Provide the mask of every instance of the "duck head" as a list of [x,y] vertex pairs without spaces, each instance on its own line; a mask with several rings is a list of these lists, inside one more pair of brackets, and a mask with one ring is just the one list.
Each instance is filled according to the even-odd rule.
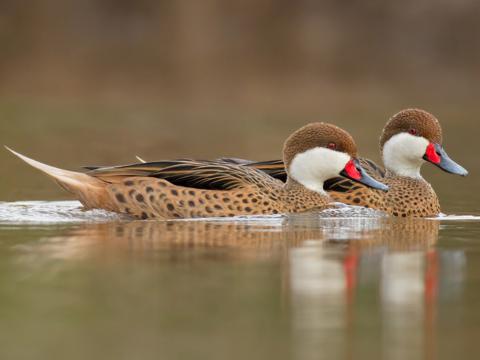
[[283,153],[285,166],[289,177],[309,189],[324,194],[323,184],[327,180],[335,177],[342,176],[370,187],[386,191],[388,187],[369,176],[360,165],[357,156],[357,147],[350,134],[334,125],[323,123],[311,123],[294,132],[285,142]]
[[431,114],[425,111],[417,109],[408,109],[400,112],[393,116],[384,128],[380,141],[385,167],[397,175],[415,178],[421,178],[420,171],[421,167],[425,162],[429,162],[450,173],[464,176],[468,175],[468,171],[451,159],[442,146],[442,129],[437,119]]

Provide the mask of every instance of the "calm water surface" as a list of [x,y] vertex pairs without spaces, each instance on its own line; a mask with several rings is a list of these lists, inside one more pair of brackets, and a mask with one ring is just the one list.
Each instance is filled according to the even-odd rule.
[[371,358],[396,359],[474,358],[480,333],[480,242],[480,221],[473,217],[446,218],[442,220],[410,220],[385,218],[369,212],[346,209],[333,213],[224,220],[170,221],[129,221],[101,211],[81,212],[76,202],[0,203],[0,351],[2,359],[305,359]]

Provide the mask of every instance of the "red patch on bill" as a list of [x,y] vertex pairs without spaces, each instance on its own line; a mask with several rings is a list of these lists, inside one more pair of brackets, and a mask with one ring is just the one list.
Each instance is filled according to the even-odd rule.
[[356,180],[360,180],[362,177],[360,173],[357,169],[353,160],[350,160],[346,165],[344,171],[345,169],[346,174],[352,179]]
[[427,146],[426,155],[427,159],[431,162],[435,164],[439,164],[441,162],[441,158],[437,153],[435,147],[436,146],[432,143],[431,143]]

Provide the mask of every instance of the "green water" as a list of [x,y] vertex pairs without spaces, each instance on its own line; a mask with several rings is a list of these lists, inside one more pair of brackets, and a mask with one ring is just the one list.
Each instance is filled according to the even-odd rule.
[[312,215],[251,221],[110,222],[55,225],[1,225],[0,230],[0,350],[3,359],[234,359],[403,358],[474,358],[480,327],[479,299],[480,246],[477,240],[480,230],[479,221],[396,220],[373,218],[322,218]]
[[[476,358],[480,331],[480,222],[478,218],[452,217],[442,220],[385,219],[360,215],[326,218],[315,215],[229,221],[127,222],[100,214],[82,213],[60,203],[14,206],[0,203],[0,359],[406,359],[429,359]],[[246,112],[230,116],[228,124],[221,122],[222,116],[202,113],[200,122],[192,115],[187,118],[160,110],[132,108],[89,108],[85,106],[26,105],[13,103],[0,105],[0,141],[39,160],[71,169],[88,164],[107,164],[131,162],[136,154],[148,159],[193,156],[206,159],[224,155],[259,159],[278,158],[283,140],[289,132],[306,122],[301,118],[276,115],[250,117]],[[479,164],[472,148],[477,125],[466,116],[444,116],[459,113],[443,111],[446,145],[451,157],[469,169],[471,175],[465,179],[444,174],[433,167],[425,168],[425,176],[434,184],[446,214],[478,214]],[[47,179],[0,150],[0,201],[68,199]],[[342,116],[327,119],[352,131],[363,153],[378,160],[376,138],[386,119],[379,113],[362,113],[348,121]],[[357,119],[372,119],[360,124]]]

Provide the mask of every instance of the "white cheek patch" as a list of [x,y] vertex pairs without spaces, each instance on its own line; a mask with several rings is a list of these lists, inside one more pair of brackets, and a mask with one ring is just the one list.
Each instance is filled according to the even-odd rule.
[[289,168],[289,175],[295,180],[307,188],[320,193],[324,193],[323,186],[324,182],[329,179],[338,176],[340,172],[344,169],[348,161],[350,161],[351,157],[344,153],[321,147],[317,147],[308,150],[295,156],[292,161]]
[[416,136],[406,133],[400,133],[392,137],[384,144],[383,151],[383,159],[385,167],[396,174],[401,176],[405,176],[415,178],[421,178],[420,169],[424,162],[423,157],[429,144],[429,141],[423,137]]

